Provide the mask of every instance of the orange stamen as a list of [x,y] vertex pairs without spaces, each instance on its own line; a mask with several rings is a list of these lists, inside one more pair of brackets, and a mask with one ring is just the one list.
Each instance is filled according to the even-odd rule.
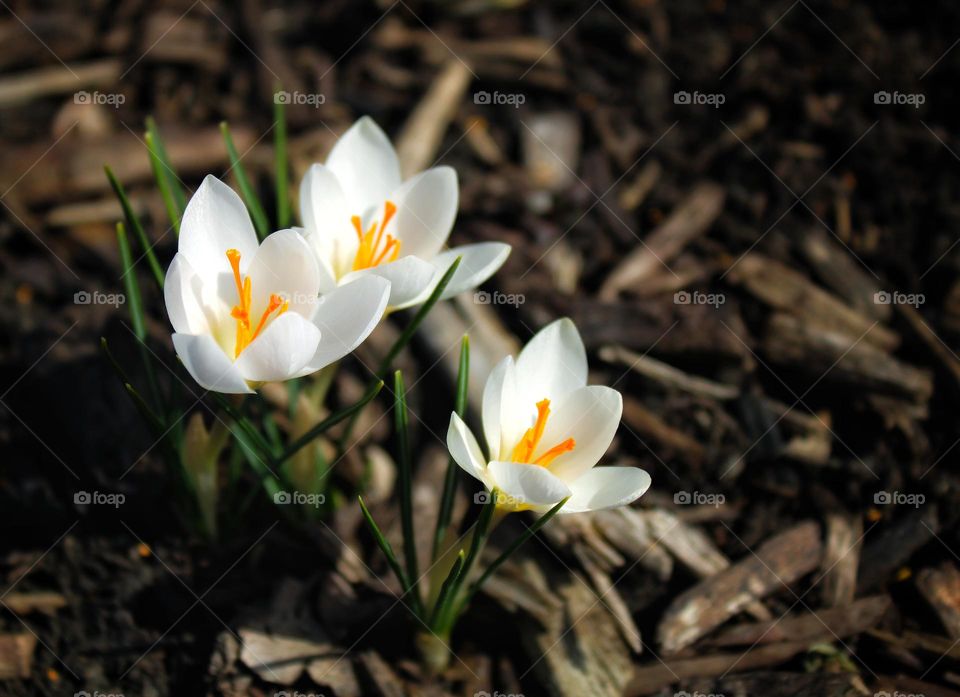
[[513,462],[533,464],[546,467],[557,457],[574,449],[576,444],[575,439],[569,438],[548,450],[535,460],[531,460],[539,445],[544,433],[550,412],[550,399],[544,399],[536,404],[538,412],[535,424],[525,432],[513,450],[510,458]]
[[241,277],[239,264],[240,260],[240,252],[234,248],[225,252],[232,268],[238,295],[238,304],[231,309],[231,315],[237,323],[234,355],[235,359],[260,333],[265,327],[270,317],[275,311],[279,310],[276,316],[283,314],[289,308],[289,302],[278,295],[272,294],[267,308],[263,313],[255,330],[251,333],[250,312],[252,305],[252,282],[249,276],[244,278]]
[[372,223],[367,231],[363,231],[361,218],[357,216],[351,216],[351,222],[356,232],[359,243],[352,268],[354,270],[376,267],[385,261],[395,261],[399,256],[401,243],[399,239],[389,234],[385,234],[385,230],[397,211],[396,205],[387,200],[384,205],[384,214],[378,226],[376,221]]

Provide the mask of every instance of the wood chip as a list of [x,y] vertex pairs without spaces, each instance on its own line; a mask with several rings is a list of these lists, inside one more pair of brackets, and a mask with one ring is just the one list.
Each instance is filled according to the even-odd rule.
[[665,613],[658,629],[658,640],[665,653],[674,653],[689,645],[744,609],[750,602],[775,592],[818,567],[822,554],[819,525],[812,521],[806,521],[764,542],[757,550],[727,569],[703,581],[675,598]]
[[939,566],[923,569],[917,574],[916,583],[918,589],[937,614],[948,633],[952,638],[960,640],[960,570],[951,562],[946,562]]
[[694,239],[706,232],[722,211],[726,189],[714,183],[706,182],[698,185],[678,206],[667,219],[649,234],[641,245],[616,266],[603,285],[599,295],[602,300],[612,300],[622,291],[642,284],[658,269],[672,260]]
[[30,677],[34,650],[37,643],[36,637],[28,632],[19,634],[0,634],[0,680],[15,679],[25,679]]

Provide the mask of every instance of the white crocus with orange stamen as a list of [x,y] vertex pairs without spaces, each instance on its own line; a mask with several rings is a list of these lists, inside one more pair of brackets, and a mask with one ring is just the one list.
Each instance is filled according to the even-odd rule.
[[650,476],[639,468],[615,466],[595,467],[609,446],[620,422],[622,399],[618,391],[605,386],[587,386],[587,356],[577,329],[569,319],[557,320],[540,331],[521,352],[515,362],[510,355],[493,369],[484,388],[481,418],[490,458],[485,458],[474,435],[456,413],[452,414],[447,437],[448,450],[461,468],[484,484],[487,489],[499,491],[498,507],[504,511],[533,509],[543,512],[565,498],[570,497],[559,513],[573,513],[627,505],[645,492],[650,484]]
[[168,270],[164,286],[166,308],[174,329],[173,341],[177,354],[194,379],[206,389],[227,393],[248,393],[264,382],[281,381],[315,372],[352,351],[368,336],[384,314],[389,296],[389,281],[376,277],[362,278],[318,296],[321,273],[318,263],[306,241],[296,230],[283,230],[270,234],[260,245],[246,209],[238,194],[216,178],[208,175],[187,206],[181,223],[178,250]]
[[433,167],[403,181],[397,154],[387,136],[372,119],[363,116],[336,142],[325,163],[311,165],[300,186],[300,210],[306,237],[321,263],[321,293],[364,275],[378,275],[392,282],[389,305],[393,310],[425,302],[443,274],[458,256],[463,258],[442,297],[446,298],[479,285],[500,268],[511,250],[508,244],[493,242],[470,244],[442,251],[449,236],[458,208],[458,186],[456,172],[448,166]]

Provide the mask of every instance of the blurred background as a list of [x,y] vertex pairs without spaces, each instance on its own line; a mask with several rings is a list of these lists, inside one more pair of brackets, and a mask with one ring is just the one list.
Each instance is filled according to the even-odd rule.
[[[948,3],[688,0],[271,2],[261,0],[0,2],[0,604],[0,695],[110,694],[165,695],[723,694],[736,695],[960,694],[960,574],[957,469],[960,314],[960,146],[956,134],[960,54],[960,8]],[[446,462],[442,440],[460,336],[469,331],[474,347],[473,404],[489,366],[555,317],[573,317],[589,349],[593,380],[624,392],[624,422],[606,461],[641,466],[653,475],[653,488],[634,508],[557,520],[493,581],[453,638],[457,658],[448,674],[430,682],[419,673],[398,591],[362,527],[352,492],[364,486],[379,519],[396,522],[387,405],[377,403],[364,418],[361,441],[337,466],[341,499],[329,518],[291,526],[265,498],[236,509],[218,545],[203,544],[184,531],[170,490],[171,474],[98,346],[102,335],[136,379],[139,356],[128,313],[114,227],[123,215],[102,168],[108,164],[126,188],[163,265],[177,248],[144,144],[145,120],[154,117],[176,170],[190,191],[210,172],[237,186],[217,124],[228,121],[244,168],[274,219],[275,102],[285,104],[292,188],[358,116],[369,114],[396,140],[407,174],[440,163],[458,169],[462,205],[450,243],[507,240],[514,250],[503,269],[479,291],[437,308],[401,361],[414,388],[418,452],[417,502],[427,520]],[[338,377],[334,393],[345,403],[361,394],[371,365],[404,324],[383,325]],[[147,292],[149,348],[174,375],[177,369],[159,296]],[[217,406],[193,384],[184,385],[184,417]],[[82,498],[91,491],[115,497],[105,506]]]

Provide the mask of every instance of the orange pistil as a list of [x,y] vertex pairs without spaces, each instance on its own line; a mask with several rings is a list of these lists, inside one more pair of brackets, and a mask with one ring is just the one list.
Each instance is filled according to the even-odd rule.
[[525,463],[548,467],[551,462],[559,456],[574,449],[576,444],[575,439],[568,438],[545,452],[534,460],[532,458],[542,438],[550,412],[550,399],[544,399],[536,404],[538,412],[537,419],[533,427],[528,429],[515,447],[511,455],[511,462]]
[[359,245],[352,268],[354,270],[376,267],[385,261],[390,262],[395,261],[399,256],[401,244],[400,240],[389,234],[384,234],[387,226],[397,211],[396,205],[386,200],[383,218],[379,225],[374,221],[366,232],[363,231],[361,217],[352,215],[351,221],[358,237]]
[[265,327],[271,315],[275,312],[278,317],[288,310],[289,303],[277,294],[271,294],[268,306],[263,312],[255,329],[251,331],[250,313],[252,305],[252,285],[250,277],[242,278],[240,271],[240,252],[235,249],[228,249],[226,255],[232,268],[239,301],[237,305],[232,308],[231,315],[237,322],[234,355],[235,359],[261,332]]

